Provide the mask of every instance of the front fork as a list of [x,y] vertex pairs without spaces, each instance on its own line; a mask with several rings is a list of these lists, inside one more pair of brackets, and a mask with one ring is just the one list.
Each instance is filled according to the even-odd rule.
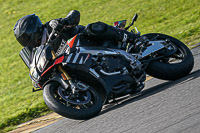
[[[61,75],[63,79],[68,81],[71,87],[73,95],[76,91],[76,88],[72,81],[70,76],[68,74],[62,67],[59,63],[58,69],[62,74]],[[55,53],[52,49],[51,52],[54,60],[56,58],[56,54]]]

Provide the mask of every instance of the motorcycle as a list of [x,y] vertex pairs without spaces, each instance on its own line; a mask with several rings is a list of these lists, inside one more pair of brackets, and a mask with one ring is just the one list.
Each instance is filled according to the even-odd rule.
[[[173,37],[158,33],[153,33],[145,34],[146,40],[137,42],[137,44],[133,45],[120,42],[116,45],[112,45],[109,41],[104,42],[102,45],[97,47],[93,45],[94,41],[89,40],[81,34],[77,34],[71,39],[66,42],[62,42],[61,46],[56,54],[51,47],[53,42],[60,35],[54,28],[46,44],[40,46],[35,50],[32,62],[30,60],[30,56],[31,52],[26,48],[23,48],[20,52],[20,56],[29,69],[30,71],[30,77],[34,85],[33,92],[43,90],[43,97],[46,104],[53,111],[65,117],[73,119],[88,119],[97,115],[101,112],[102,106],[109,103],[110,100],[130,94],[135,94],[141,91],[144,87],[147,74],[153,77],[165,80],[176,80],[189,74],[194,66],[194,59],[192,53],[184,43]],[[131,24],[125,28],[126,20],[114,22],[114,26],[117,28],[128,30],[134,23],[137,19],[138,15],[136,14],[133,18]],[[139,50],[135,51],[134,45],[139,45]],[[131,30],[136,34],[140,34],[136,27],[136,30]]]

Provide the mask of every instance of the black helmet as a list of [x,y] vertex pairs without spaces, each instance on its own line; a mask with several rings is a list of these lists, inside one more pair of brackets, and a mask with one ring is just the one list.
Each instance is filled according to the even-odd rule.
[[17,40],[21,45],[25,47],[26,46],[31,46],[35,47],[38,46],[41,40],[42,34],[43,25],[39,18],[39,17],[34,14],[30,14],[32,15],[27,15],[19,19],[16,23],[13,30],[14,30],[14,33]]

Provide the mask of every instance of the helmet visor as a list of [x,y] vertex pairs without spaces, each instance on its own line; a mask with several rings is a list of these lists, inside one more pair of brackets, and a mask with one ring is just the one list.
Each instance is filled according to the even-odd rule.
[[22,45],[25,47],[26,46],[36,47],[40,45],[41,41],[41,38],[40,33],[36,33],[32,34],[25,34],[17,38],[17,41]]

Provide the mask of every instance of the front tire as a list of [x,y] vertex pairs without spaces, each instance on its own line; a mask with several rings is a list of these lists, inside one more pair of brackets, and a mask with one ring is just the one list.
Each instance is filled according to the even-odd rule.
[[97,115],[101,111],[102,107],[102,102],[101,98],[97,92],[91,86],[88,90],[87,94],[90,93],[91,97],[91,101],[88,103],[84,105],[85,104],[79,104],[81,105],[71,103],[66,101],[59,95],[59,91],[58,88],[62,86],[59,83],[55,82],[51,82],[44,87],[43,96],[45,102],[48,107],[55,112],[63,116],[68,118],[75,119],[79,120],[88,119]]
[[189,48],[183,43],[177,39],[167,35],[156,33],[151,33],[145,35],[149,40],[153,39],[154,41],[159,40],[164,40],[168,39],[171,43],[173,43],[176,48],[177,46],[177,52],[173,55],[170,57],[176,56],[181,53],[183,54],[183,56],[180,62],[170,63],[169,60],[170,58],[164,61],[162,60],[154,60],[150,62],[146,70],[147,74],[156,78],[162,79],[165,80],[175,80],[185,76],[189,74],[193,68],[194,64],[194,59],[192,54]]

